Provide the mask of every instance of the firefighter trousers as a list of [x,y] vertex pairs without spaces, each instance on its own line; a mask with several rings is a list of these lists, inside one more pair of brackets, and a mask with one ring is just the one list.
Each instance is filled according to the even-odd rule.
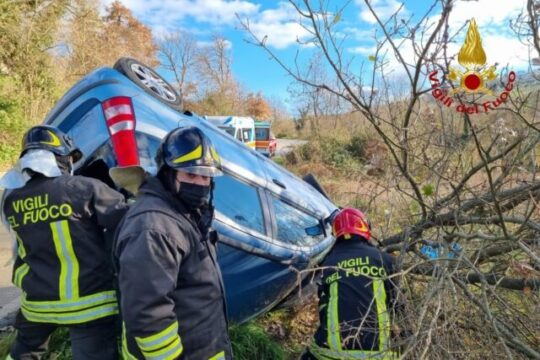
[[[72,356],[73,360],[114,360],[118,359],[118,341],[119,331],[116,317],[108,317],[86,323],[68,326],[70,337]],[[10,354],[7,359],[20,360],[37,360],[41,359],[48,348],[49,340],[52,333],[58,328],[64,326],[56,324],[40,323],[28,321],[19,310],[16,318],[15,327],[17,331],[16,338],[10,349]]]

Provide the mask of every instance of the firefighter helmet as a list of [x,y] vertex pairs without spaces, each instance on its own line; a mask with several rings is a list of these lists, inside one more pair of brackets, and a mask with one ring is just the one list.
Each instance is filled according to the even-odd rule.
[[158,171],[165,165],[177,170],[199,175],[213,177],[222,175],[220,158],[211,141],[199,128],[191,126],[192,127],[179,128],[175,129],[165,136],[161,144],[156,155],[156,160]]
[[371,237],[371,226],[365,215],[360,210],[353,208],[344,208],[336,215],[333,221],[332,228],[333,235],[337,238],[344,236],[346,240],[349,239],[351,235],[359,235],[367,241],[369,241]]
[[39,125],[31,128],[27,131],[23,138],[21,157],[29,150],[34,149],[38,149],[47,150],[59,156],[71,156],[74,164],[82,158],[82,153],[79,148],[76,147],[71,137],[55,127],[44,125]]

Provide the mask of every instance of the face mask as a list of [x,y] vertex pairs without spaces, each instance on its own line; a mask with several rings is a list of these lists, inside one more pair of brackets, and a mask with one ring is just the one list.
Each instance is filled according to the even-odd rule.
[[209,203],[210,193],[210,187],[183,182],[180,182],[180,189],[177,195],[180,200],[191,209],[197,209],[203,207]]

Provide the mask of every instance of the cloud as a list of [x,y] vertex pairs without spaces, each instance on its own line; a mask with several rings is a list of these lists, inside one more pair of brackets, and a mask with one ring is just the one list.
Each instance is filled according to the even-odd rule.
[[[479,0],[477,1],[460,1],[455,3],[449,19],[450,33],[454,34],[459,31],[454,42],[448,44],[448,56],[456,56],[463,44],[468,27],[467,22],[474,16],[478,26],[483,47],[487,57],[487,65],[498,63],[498,70],[507,65],[512,69],[519,70],[523,69],[527,66],[529,59],[529,47],[520,42],[509,26],[511,19],[515,19],[523,9],[524,3],[502,0]],[[380,52],[387,53],[386,71],[402,76],[405,72],[404,67],[396,58],[390,45],[386,44]],[[417,56],[410,41],[400,41],[404,39],[395,39],[395,43],[400,44],[400,51],[402,56],[411,65],[417,61]],[[349,52],[367,56],[372,54],[376,42],[357,38],[359,44],[348,48]],[[371,2],[376,7],[386,5],[384,11],[388,14],[389,9],[396,6],[394,0],[380,0]],[[433,24],[439,20],[440,13],[429,18],[428,22]],[[456,59],[451,65],[459,66]],[[430,34],[426,33],[423,38],[427,38]],[[351,29],[349,33],[355,33]]]
[[480,0],[476,1],[460,1],[455,3],[449,18],[450,26],[458,28],[474,17],[479,28],[486,27],[490,28],[503,26],[506,27],[510,19],[514,19],[524,8],[524,1],[492,0]]
[[375,30],[373,28],[369,29],[363,29],[355,27],[349,26],[342,29],[341,30],[344,34],[351,35],[355,40],[362,41],[371,41],[372,43],[375,34]]
[[515,19],[524,9],[524,2],[501,0],[479,0],[472,2],[464,1],[456,2],[449,18],[449,22],[451,33],[455,32],[465,25],[457,38],[457,44],[453,44],[448,48],[451,50],[450,54],[457,54],[463,43],[468,28],[467,21],[474,17],[482,40],[482,45],[487,57],[487,64],[499,63],[500,66],[504,66],[509,65],[514,68],[524,68],[528,62],[528,47],[522,43],[511,29],[509,25],[511,20]]
[[297,42],[297,40],[306,40],[310,34],[300,23],[300,19],[298,13],[291,4],[283,2],[279,2],[277,8],[273,9],[268,9],[261,12],[256,16],[249,19],[249,26],[252,32],[260,39],[266,38],[266,44],[277,49],[283,49]]
[[[122,4],[128,8],[140,19],[153,28],[176,28],[181,22],[187,18],[191,18],[197,22],[210,24],[210,26],[221,26],[223,25],[234,26],[237,21],[236,15],[245,16],[255,14],[259,11],[260,5],[246,0],[148,0],[144,1],[138,0],[121,0]],[[103,5],[108,6],[114,0],[101,0]]]
[[[206,48],[211,47],[215,44],[214,43],[213,41],[197,41],[196,43],[198,48]],[[233,45],[231,41],[227,40],[224,40],[224,45],[226,49],[232,49]]]
[[[384,22],[390,18],[390,17],[400,9],[399,16],[403,18],[408,16],[408,11],[403,5],[402,7],[402,2],[395,0],[371,0],[370,3],[374,11],[382,22]],[[360,7],[360,11],[359,18],[364,21],[374,25],[377,21],[370,10],[366,4],[364,0],[356,0],[356,2]]]
[[368,56],[370,55],[374,55],[376,51],[376,47],[374,46],[356,46],[358,47],[354,47],[348,48],[348,51],[352,53],[364,55]]
[[[210,32],[220,27],[227,27],[231,28],[238,25],[238,17],[242,19],[249,19],[251,29],[258,38],[266,38],[266,44],[277,49],[283,49],[297,42],[298,39],[305,40],[310,35],[299,23],[299,17],[292,5],[286,2],[275,2],[276,8],[260,10],[261,5],[245,0],[121,0],[122,4],[130,9],[138,18],[151,27],[155,34],[164,34],[178,28],[182,28],[187,20],[194,21],[201,24],[206,24]],[[101,0],[103,8],[110,5],[114,0]],[[198,30],[202,26],[197,26]]]

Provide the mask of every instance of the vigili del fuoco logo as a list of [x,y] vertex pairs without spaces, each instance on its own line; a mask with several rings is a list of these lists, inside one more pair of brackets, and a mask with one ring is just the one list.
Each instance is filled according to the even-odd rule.
[[[435,70],[429,73],[429,78],[432,88],[432,94],[435,99],[446,107],[455,107],[455,111],[471,114],[487,113],[495,109],[507,100],[516,80],[516,75],[513,70],[508,73],[504,89],[498,93],[494,93],[489,87],[490,82],[497,78],[496,67],[487,65],[486,54],[482,46],[481,38],[474,17],[470,22],[465,41],[458,54],[458,61],[462,68],[449,67],[446,78],[452,87],[446,88],[441,88],[442,83],[437,76],[439,70]],[[455,99],[457,94],[460,99]],[[483,101],[479,102],[480,97]]]

